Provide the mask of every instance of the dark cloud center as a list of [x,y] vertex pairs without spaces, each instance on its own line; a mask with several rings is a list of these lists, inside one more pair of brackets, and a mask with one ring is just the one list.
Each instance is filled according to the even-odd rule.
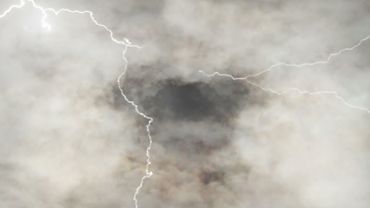
[[165,116],[173,119],[184,120],[197,120],[209,118],[213,116],[217,116],[218,114],[215,103],[210,99],[209,94],[215,94],[214,90],[208,87],[204,84],[199,82],[189,83],[178,83],[172,80],[168,81],[170,82],[165,83],[162,87],[158,92],[156,96],[154,96],[152,102],[156,103],[165,108],[159,112],[159,116],[163,118]]
[[229,123],[230,119],[241,109],[245,97],[248,93],[246,87],[240,84],[231,84],[231,86],[227,86],[222,83],[208,83],[199,81],[193,82],[187,82],[175,79],[170,79],[166,80],[162,80],[154,87],[156,91],[153,96],[149,96],[143,99],[145,101],[143,105],[147,109],[150,114],[163,121],[173,120],[174,121],[185,121],[194,122],[207,120],[225,123]]
[[[130,98],[136,101],[145,113],[153,117],[155,121],[152,127],[152,131],[153,135],[156,139],[156,143],[162,146],[175,154],[182,154],[195,156],[208,155],[229,145],[232,136],[235,122],[243,108],[255,105],[254,100],[259,99],[251,94],[247,84],[240,82],[230,82],[220,79],[187,80],[183,78],[165,78],[149,83],[145,80],[138,80],[133,77],[127,77],[125,90]],[[153,77],[150,74],[146,77]],[[119,92],[113,92],[114,95]]]

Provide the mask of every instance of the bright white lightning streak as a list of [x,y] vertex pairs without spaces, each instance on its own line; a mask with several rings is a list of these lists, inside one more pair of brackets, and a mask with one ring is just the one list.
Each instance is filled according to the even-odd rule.
[[146,149],[146,158],[145,175],[141,179],[139,184],[137,187],[133,196],[133,200],[136,208],[138,208],[138,201],[137,197],[140,192],[145,180],[153,175],[153,173],[150,169],[151,161],[151,157],[150,152],[152,145],[152,138],[151,134],[150,127],[154,120],[153,118],[140,111],[138,105],[133,101],[128,98],[124,92],[121,83],[122,78],[125,76],[127,69],[128,65],[128,61],[125,55],[128,48],[130,47],[137,48],[141,48],[140,46],[132,44],[128,39],[124,38],[123,41],[116,39],[112,30],[105,25],[97,21],[92,11],[85,10],[85,11],[76,10],[72,10],[67,8],[58,9],[50,8],[45,8],[39,5],[33,0],[19,0],[21,1],[17,4],[12,5],[1,14],[0,15],[0,19],[6,16],[13,10],[22,8],[28,1],[35,9],[40,10],[43,16],[41,20],[41,25],[48,30],[51,30],[51,25],[47,22],[48,12],[58,15],[63,12],[67,13],[78,14],[87,14],[95,25],[102,28],[109,33],[111,40],[115,43],[123,47],[122,58],[124,62],[123,70],[117,78],[117,84],[121,94],[125,101],[131,105],[135,110],[136,113],[147,120],[146,129],[149,143]]
[[208,77],[212,77],[217,76],[229,78],[235,81],[240,80],[246,81],[249,84],[266,92],[281,96],[288,94],[294,93],[298,93],[300,95],[329,95],[334,97],[341,102],[346,106],[352,109],[359,110],[370,114],[370,109],[363,107],[354,105],[350,103],[336,92],[337,91],[310,91],[302,90],[298,88],[289,88],[282,91],[277,91],[273,89],[264,87],[257,84],[256,83],[249,80],[245,77],[234,77],[233,75],[219,72],[207,73],[201,70],[198,71]]
[[261,86],[249,80],[249,78],[254,78],[260,76],[264,74],[272,71],[278,67],[288,67],[301,69],[305,67],[312,67],[312,66],[328,64],[334,58],[346,52],[352,51],[359,47],[366,41],[370,39],[370,34],[360,40],[354,45],[346,48],[341,49],[335,52],[329,54],[325,60],[321,60],[312,62],[298,63],[285,63],[281,62],[272,65],[266,69],[256,73],[240,77],[236,77],[230,74],[222,73],[219,72],[207,73],[201,70],[199,72],[209,77],[219,76],[229,78],[235,81],[238,80],[242,80],[246,81],[250,84],[264,91],[277,95],[283,95],[291,93],[297,93],[301,95],[329,95],[334,96],[338,100],[348,107],[357,110],[363,111],[370,114],[370,109],[361,106],[357,106],[350,103],[335,91],[314,91],[314,92],[302,90],[298,88],[289,88],[282,91],[278,91],[268,88]]
[[282,67],[299,68],[310,67],[318,65],[323,65],[327,64],[334,58],[346,52],[352,51],[359,47],[365,42],[370,39],[370,35],[369,35],[359,40],[355,45],[345,48],[341,49],[335,52],[329,54],[326,59],[312,62],[298,63],[288,63],[280,62],[272,65],[264,70],[261,71],[256,73],[247,75],[242,77],[233,77],[236,79],[241,80],[254,77],[257,77],[269,72],[273,71],[275,68]]

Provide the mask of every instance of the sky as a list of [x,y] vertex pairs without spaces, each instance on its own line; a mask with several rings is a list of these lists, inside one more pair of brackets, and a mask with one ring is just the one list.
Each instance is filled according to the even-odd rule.
[[[370,1],[320,0],[299,1],[291,0],[186,0],[44,0],[26,1],[22,8],[15,8],[5,15],[1,14],[19,1],[3,0],[0,5],[0,207],[19,208],[226,208],[368,208],[370,204],[370,58]],[[107,28],[96,25],[88,14],[65,12],[56,15],[49,10],[45,20],[50,28],[43,27],[43,13],[40,8],[68,9],[76,11],[91,11],[95,20]],[[146,169],[154,174],[147,178]]]

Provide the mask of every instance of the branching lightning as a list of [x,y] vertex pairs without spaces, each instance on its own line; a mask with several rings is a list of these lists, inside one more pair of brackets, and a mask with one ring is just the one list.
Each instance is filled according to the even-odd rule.
[[[80,14],[89,16],[91,21],[97,26],[103,29],[109,34],[111,41],[123,48],[122,55],[122,59],[124,63],[122,73],[118,76],[116,81],[121,94],[125,101],[133,107],[136,113],[147,120],[146,130],[149,143],[146,149],[146,159],[145,174],[141,179],[139,184],[135,190],[133,197],[135,208],[138,208],[138,200],[137,198],[144,184],[145,180],[151,177],[153,173],[150,169],[151,163],[151,157],[150,153],[152,145],[152,139],[150,127],[154,120],[153,118],[140,111],[139,106],[133,101],[128,98],[124,92],[121,82],[126,73],[128,65],[128,61],[126,55],[128,48],[142,48],[139,46],[131,43],[128,39],[124,38],[121,40],[117,39],[111,29],[105,25],[97,21],[92,11],[84,10],[84,11],[68,9],[68,8],[57,9],[51,8],[46,8],[39,5],[33,0],[20,0],[18,4],[10,5],[4,12],[0,14],[0,19],[5,17],[14,10],[23,8],[26,4],[30,4],[33,8],[38,10],[42,13],[41,26],[47,30],[51,30],[51,25],[46,21],[49,13],[56,15],[63,13]],[[207,73],[203,71],[198,71],[209,77],[219,76],[229,78],[235,81],[238,80],[243,80],[255,87],[272,94],[279,95],[284,95],[292,93],[296,93],[300,95],[318,95],[331,96],[335,98],[347,107],[365,112],[370,114],[370,109],[363,107],[354,105],[350,103],[335,91],[318,91],[312,92],[303,90],[296,88],[290,88],[283,91],[279,91],[261,86],[250,80],[250,78],[255,78],[272,71],[280,67],[284,67],[297,69],[301,69],[305,67],[311,67],[319,65],[329,64],[332,59],[346,52],[352,51],[361,46],[366,41],[370,40],[370,35],[360,40],[353,46],[341,49],[328,55],[326,59],[312,62],[298,63],[284,63],[282,62],[274,64],[267,68],[259,72],[241,77],[236,77],[230,74],[221,73],[219,72]]]
[[124,63],[123,70],[118,76],[116,81],[121,94],[125,101],[133,107],[136,113],[140,116],[144,118],[148,121],[146,125],[146,130],[149,143],[146,149],[146,158],[145,175],[141,179],[139,184],[135,190],[133,197],[135,208],[138,208],[138,200],[137,198],[144,184],[144,181],[149,178],[154,174],[150,169],[151,163],[151,157],[150,152],[152,145],[152,139],[150,127],[154,120],[153,118],[140,111],[139,107],[134,101],[129,99],[124,92],[122,87],[121,82],[126,73],[128,65],[128,61],[126,57],[126,53],[128,48],[142,48],[139,46],[131,43],[126,37],[122,41],[115,38],[113,31],[103,24],[97,21],[92,11],[85,10],[83,11],[77,10],[73,10],[66,8],[59,9],[49,8],[45,8],[39,5],[33,0],[20,0],[19,4],[14,4],[10,6],[0,15],[0,19],[6,17],[9,13],[15,9],[19,9],[23,7],[28,3],[30,3],[34,9],[38,10],[42,13],[41,26],[47,30],[51,30],[51,25],[47,21],[48,13],[51,13],[55,15],[59,15],[61,13],[81,14],[85,14],[89,15],[91,21],[97,26],[104,29],[105,31],[109,33],[111,39],[114,43],[123,47],[122,55],[122,59]]
[[370,109],[363,107],[354,105],[350,103],[345,99],[338,94],[338,92],[334,91],[310,91],[302,90],[298,88],[289,88],[282,91],[278,91],[271,88],[267,88],[259,85],[254,82],[251,81],[244,77],[243,78],[239,77],[235,77],[230,74],[222,73],[218,72],[214,72],[210,74],[200,70],[199,72],[203,74],[208,77],[212,77],[217,76],[229,78],[235,81],[239,80],[243,80],[247,82],[249,84],[266,92],[281,96],[289,94],[296,93],[300,95],[305,95],[318,96],[323,95],[332,96],[341,102],[346,106],[353,109],[363,111],[370,114]]
[[346,52],[352,51],[361,46],[365,42],[370,39],[370,35],[369,35],[358,41],[355,45],[345,48],[339,50],[335,52],[329,54],[326,59],[312,62],[298,63],[284,63],[282,62],[274,64],[262,71],[252,74],[240,77],[237,77],[230,74],[217,72],[209,73],[200,70],[198,71],[208,77],[212,77],[216,76],[225,77],[234,80],[234,81],[241,80],[245,81],[251,85],[260,89],[266,92],[281,96],[286,94],[297,93],[300,95],[324,95],[331,96],[335,98],[346,106],[353,109],[362,111],[366,113],[370,114],[370,109],[360,106],[354,105],[349,102],[335,91],[325,91],[327,90],[319,91],[310,91],[302,90],[298,88],[289,88],[282,91],[278,91],[273,89],[264,87],[250,80],[250,78],[255,78],[272,71],[279,67],[288,67],[296,69],[301,69],[305,67],[313,67],[313,66],[329,64],[332,59]]

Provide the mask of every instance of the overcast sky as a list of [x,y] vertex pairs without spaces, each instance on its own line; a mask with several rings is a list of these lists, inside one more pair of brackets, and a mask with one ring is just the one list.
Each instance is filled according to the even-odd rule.
[[[121,88],[127,97],[138,105],[138,110],[155,119],[150,128],[153,141],[151,155],[153,176],[146,180],[138,196],[138,206],[144,208],[365,208],[370,207],[370,102],[370,40],[365,39],[370,33],[370,0],[311,0],[307,1],[283,0],[71,0],[38,0],[36,4],[46,7],[93,11],[96,20],[110,28],[118,40],[128,39],[142,48],[129,48],[126,54],[128,62],[122,59],[123,46],[113,42],[108,32],[94,24],[88,15],[61,13],[57,16],[47,12],[51,30],[41,27],[42,12],[29,2],[0,19],[0,208],[108,208],[135,207],[133,196],[145,171],[148,138],[146,128],[148,120],[137,114],[132,106],[124,100],[117,84],[117,78],[128,63],[126,74],[121,80]],[[277,63],[299,64],[317,62],[323,63],[296,67],[280,65],[268,72],[246,80],[233,80],[229,77],[217,76],[209,77],[199,71],[211,74],[215,72],[226,73],[238,77],[258,73]],[[18,1],[2,0],[0,4],[0,14]],[[346,50],[327,61],[329,54],[357,45],[353,50]],[[331,93],[303,94],[299,91]]]

